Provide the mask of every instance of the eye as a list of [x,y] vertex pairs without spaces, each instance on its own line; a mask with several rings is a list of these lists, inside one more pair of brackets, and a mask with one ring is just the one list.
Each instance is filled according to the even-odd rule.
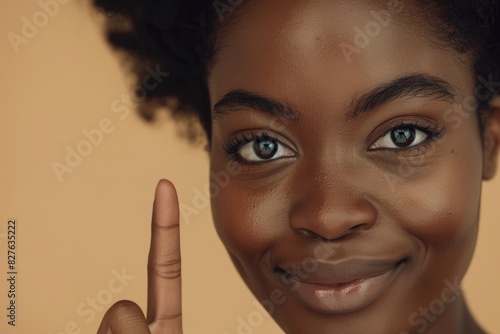
[[276,138],[266,133],[258,135],[251,133],[248,137],[243,135],[242,138],[237,138],[233,141],[225,144],[225,149],[228,155],[241,163],[245,163],[249,164],[270,161],[282,158],[295,156],[295,152]]
[[391,129],[378,139],[374,144],[370,146],[370,149],[391,148],[399,149],[416,146],[422,143],[433,135],[422,129],[417,128],[419,127],[408,125],[400,125],[402,126],[395,127]]

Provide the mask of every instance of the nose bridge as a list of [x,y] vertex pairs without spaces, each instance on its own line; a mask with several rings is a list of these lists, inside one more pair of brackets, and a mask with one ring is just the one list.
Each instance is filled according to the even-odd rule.
[[377,219],[377,211],[370,201],[361,177],[361,171],[352,166],[343,165],[331,166],[323,166],[310,164],[308,168],[304,168],[300,177],[301,181],[296,183],[298,195],[295,203],[290,213],[289,222],[291,228],[297,232],[316,235],[326,239],[337,239],[358,229],[367,229],[374,225]]

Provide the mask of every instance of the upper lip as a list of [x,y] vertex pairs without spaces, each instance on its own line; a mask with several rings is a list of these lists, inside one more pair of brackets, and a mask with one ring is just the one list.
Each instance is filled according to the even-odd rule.
[[302,264],[293,264],[278,266],[278,271],[286,276],[298,281],[311,284],[326,285],[334,286],[381,275],[391,270],[404,261],[403,260],[381,259],[350,258],[336,262],[315,261],[314,270],[305,270]]

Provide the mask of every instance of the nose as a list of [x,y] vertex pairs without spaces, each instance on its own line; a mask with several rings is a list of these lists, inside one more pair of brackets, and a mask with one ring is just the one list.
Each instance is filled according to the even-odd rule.
[[369,229],[375,224],[378,215],[376,209],[359,180],[346,175],[342,176],[325,175],[312,178],[302,178],[302,182],[296,184],[299,195],[295,204],[291,210],[289,218],[289,225],[296,233],[307,236],[318,237],[327,240],[335,240],[356,232]]

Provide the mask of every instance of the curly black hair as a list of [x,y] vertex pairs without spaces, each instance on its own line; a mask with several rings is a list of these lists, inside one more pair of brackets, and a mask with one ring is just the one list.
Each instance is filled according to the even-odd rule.
[[[194,124],[193,119],[200,122],[209,142],[211,137],[211,110],[206,80],[216,52],[216,35],[232,23],[237,14],[249,0],[93,0],[94,5],[98,10],[106,15],[106,34],[108,41],[115,49],[123,51],[129,61],[133,73],[139,85],[152,67],[171,73],[157,88],[146,91],[146,96],[141,97],[138,110],[145,120],[153,120],[156,111],[164,106],[176,120],[188,120],[188,124]],[[475,58],[476,77],[490,78],[496,82],[500,81],[500,23],[498,17],[500,3],[496,0],[418,0],[424,5],[432,6],[435,17],[433,30],[446,45],[461,53],[472,51]],[[481,134],[487,120],[488,100],[478,101],[478,111]],[[192,140],[198,136],[195,131],[190,131],[187,136]],[[495,95],[500,93],[498,86]]]

